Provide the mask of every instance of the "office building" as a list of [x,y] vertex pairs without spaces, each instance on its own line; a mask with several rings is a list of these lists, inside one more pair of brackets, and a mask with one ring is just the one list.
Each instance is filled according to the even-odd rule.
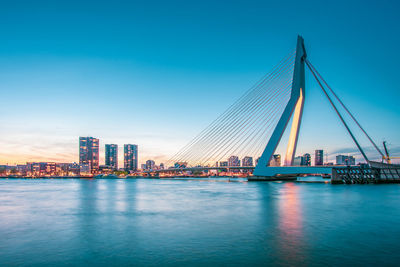
[[18,174],[22,175],[26,175],[27,171],[27,165],[24,165],[20,164],[16,166],[16,170],[18,171]]
[[103,174],[111,174],[116,170],[112,167],[108,165],[100,165],[99,168],[100,173]]
[[304,165],[307,166],[311,166],[311,155],[307,153],[303,155]]
[[322,166],[323,164],[323,157],[324,155],[323,150],[315,150],[315,166]]
[[336,157],[336,164],[339,165],[346,165],[350,166],[351,165],[355,165],[355,158],[353,156],[339,155],[337,156]]
[[92,171],[91,164],[89,163],[83,163],[79,164],[80,175],[88,175],[92,173]]
[[228,167],[228,161],[221,161],[219,164],[220,167]]
[[270,166],[276,166],[274,167],[279,166],[277,167],[281,166],[281,155],[279,154],[274,154],[271,159],[269,165]]
[[243,158],[242,161],[242,166],[245,167],[252,167],[253,165],[253,158],[251,157],[247,156]]
[[125,171],[137,171],[138,167],[138,146],[133,144],[125,144],[124,147],[124,167]]
[[110,167],[114,170],[117,170],[118,168],[118,145],[114,144],[106,144],[105,147],[105,165]]
[[155,161],[151,160],[147,160],[146,163],[146,169],[149,170],[154,170],[155,168]]
[[85,165],[85,169],[88,163],[90,166],[90,172],[93,173],[97,172],[99,168],[99,139],[98,139],[91,137],[79,137],[79,164],[81,165]]
[[305,165],[304,163],[305,161],[303,156],[298,156],[294,158],[293,163],[292,165],[295,166],[301,166]]
[[240,161],[238,157],[236,156],[231,156],[230,158],[229,156],[228,162],[228,166],[231,167],[236,166],[234,167],[239,166],[240,166]]
[[74,162],[75,163],[68,163],[68,175],[71,176],[78,176],[80,173],[80,168],[79,164],[78,164]]

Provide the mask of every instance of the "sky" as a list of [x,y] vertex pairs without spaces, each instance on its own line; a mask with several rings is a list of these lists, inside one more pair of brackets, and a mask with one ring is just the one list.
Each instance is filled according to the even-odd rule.
[[[123,143],[139,144],[139,163],[153,158],[157,164],[168,159],[218,116],[294,48],[298,34],[303,35],[309,59],[333,88],[379,146],[386,140],[393,155],[400,155],[400,86],[398,82],[400,29],[400,2],[393,1],[164,1],[11,1],[1,0],[0,8],[0,164],[24,163],[30,161],[78,162],[78,136],[93,136],[100,139],[100,164],[104,163],[104,144],[118,143],[120,167],[123,161]],[[304,115],[299,137],[298,154],[324,149],[331,160],[338,152],[359,156],[353,143],[309,73],[307,73]],[[370,158],[379,158],[359,132],[354,129]]]

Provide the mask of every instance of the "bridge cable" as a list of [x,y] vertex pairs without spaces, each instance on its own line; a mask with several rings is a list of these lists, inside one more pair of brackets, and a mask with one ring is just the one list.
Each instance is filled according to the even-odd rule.
[[169,160],[171,161],[180,157],[197,142],[201,139],[204,139],[204,134],[207,135],[207,132],[212,132],[215,128],[217,123],[217,127],[223,122],[230,118],[231,114],[246,102],[244,100],[252,94],[257,91],[256,89],[264,84],[267,79],[274,75],[277,71],[279,72],[283,66],[286,64],[287,60],[293,56],[293,52],[290,55],[283,60],[269,73],[264,76],[256,85],[251,88],[240,98],[234,103],[220,116],[187,145],[182,149],[174,156]]
[[[216,159],[220,160],[229,153],[250,153],[250,149],[257,148],[257,143],[260,139],[259,133],[269,133],[264,127],[273,123],[276,114],[283,101],[276,101],[282,99],[281,95],[286,95],[287,88],[284,76],[292,73],[293,69],[293,52],[276,67],[259,82],[249,90],[212,123],[167,162],[177,161],[181,161],[204,164]],[[260,116],[266,119],[259,120]]]
[[[207,140],[205,137],[206,140],[203,140],[203,144],[204,142],[205,141],[211,141],[217,137],[218,139],[218,128],[219,128],[219,133],[220,133],[222,129],[222,133],[228,129],[232,127],[230,126],[240,119],[240,117],[236,116],[236,118],[233,118],[233,120],[228,121],[224,124],[222,124],[222,127],[221,127],[217,127],[217,132],[216,134],[214,130],[214,138],[211,138],[211,140]],[[248,104],[247,102],[247,110],[243,110],[248,112],[250,112],[251,114],[252,110],[251,108],[255,106],[257,102],[255,102],[258,98],[256,94],[253,101],[253,105],[251,105],[250,104],[250,109]],[[242,111],[243,109],[243,103],[242,106],[238,109],[233,110],[233,111]],[[234,114],[239,113],[237,112]],[[242,116],[244,112],[245,113],[244,111],[242,114]],[[244,103],[245,105],[246,103],[246,102]],[[212,142],[209,143],[212,144]],[[227,118],[230,119],[231,119],[231,118]],[[263,87],[262,85],[261,87]],[[232,115],[230,116],[232,117]],[[219,125],[221,126],[221,124]]]
[[[234,125],[236,126],[235,129],[228,134],[223,141],[229,140],[232,136],[231,142],[241,136],[241,135],[246,128],[244,127],[247,126],[249,124],[249,120],[251,123],[251,118],[253,121],[255,120],[254,115],[258,114],[254,112],[257,112],[263,104],[264,105],[269,103],[270,102],[266,101],[260,105],[260,103],[255,106],[255,109],[251,110],[254,111],[253,113],[249,114],[250,115],[252,114],[253,116],[249,116],[247,120],[243,121],[238,125]],[[226,142],[223,142],[221,149],[222,150],[223,149]],[[275,95],[273,95],[267,99],[269,99],[269,100]],[[214,149],[214,155],[216,151]],[[276,93],[276,92],[277,91],[273,92]]]
[[318,76],[330,91],[342,106],[345,110],[350,116],[357,125],[362,131],[368,139],[378,152],[383,158],[384,155],[381,151],[376,144],[356,119],[353,115],[347,108],[344,104],[339,98],[333,90],[327,83],[319,73],[313,65],[309,62],[310,65]]
[[218,151],[222,151],[219,153],[223,153],[224,149],[230,144],[234,141],[240,138],[245,134],[247,133],[246,130],[248,130],[246,127],[253,125],[256,120],[258,112],[262,110],[263,109],[259,109],[264,106],[270,102],[271,98],[277,98],[274,94],[278,91],[274,91],[276,92],[266,100],[264,100],[264,103],[258,104],[255,107],[249,115],[248,119],[240,121],[239,122],[239,123],[235,125],[235,127],[234,131],[230,132],[222,141],[221,145],[218,150],[214,150],[214,155],[210,156],[213,157]]
[[[276,103],[271,103],[267,109],[263,112],[257,113],[259,114],[254,114],[253,120],[250,124],[248,123],[244,126],[248,127],[245,132],[241,132],[242,135],[238,135],[235,139],[231,139],[229,143],[225,146],[227,150],[223,150],[215,157],[220,157],[219,160],[225,156],[230,153],[234,156],[238,151],[242,152],[241,148],[243,143],[247,141],[251,141],[253,139],[252,135],[257,132],[256,130],[260,128],[263,124],[258,122],[261,122],[265,120],[261,120],[262,116],[263,115],[264,115],[264,119],[269,118],[272,113],[270,112],[274,110],[279,106],[280,102],[274,102]],[[237,147],[230,146],[235,140],[240,139],[241,141]],[[276,95],[276,99],[280,99],[280,96],[283,96],[282,92],[286,92],[285,90],[281,90],[279,94]],[[288,89],[290,85],[286,86],[286,90]],[[221,153],[223,153],[221,157],[220,158]],[[233,151],[231,150],[234,149]]]
[[367,163],[369,163],[369,161],[366,155],[356,139],[352,133],[350,129],[346,123],[338,110],[330,97],[321,83],[314,71],[311,67],[307,59],[305,60],[306,64],[312,73],[317,82],[332,106],[342,122],[348,132],[356,145]]
[[[238,148],[230,153],[234,154],[241,153],[245,153],[251,155],[261,154],[262,151],[256,152],[260,147],[255,146],[256,151],[253,151],[254,146],[258,144],[260,138],[264,137],[264,134],[259,133],[265,133],[268,130],[272,130],[270,126],[277,123],[277,115],[284,111],[283,110],[284,104],[286,104],[288,100],[286,101],[277,102],[272,108],[274,111],[270,114],[268,114],[259,120],[265,121],[256,127],[253,127],[253,132],[246,137],[249,137],[243,140],[242,144],[237,147]],[[244,148],[247,148],[247,150],[243,152]],[[290,97],[288,93],[287,98]]]
[[[243,108],[238,109],[237,108],[235,114],[234,112],[233,120],[229,121],[224,125],[221,126],[223,127],[219,127],[210,140],[206,140],[211,142],[207,145],[211,145],[215,146],[215,145],[212,141],[218,139],[216,140],[220,139],[220,135],[225,133],[231,129],[233,127],[234,127],[235,123],[240,122],[240,121],[245,115],[250,113],[254,111],[254,107],[258,106],[260,102],[260,96],[259,98],[257,94],[254,98],[254,100],[250,102],[251,104],[250,106],[249,103],[244,103],[246,108],[246,109],[243,110]],[[238,115],[236,114],[241,113]]]

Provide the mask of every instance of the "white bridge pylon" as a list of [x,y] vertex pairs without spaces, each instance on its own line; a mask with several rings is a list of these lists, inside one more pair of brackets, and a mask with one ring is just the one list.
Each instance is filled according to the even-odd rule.
[[[307,58],[303,37],[298,36],[296,50],[292,52],[223,113],[167,162],[174,164],[175,169],[196,168],[204,169],[242,166],[244,168],[253,166],[253,157],[260,157],[252,175],[261,177],[279,174],[330,174],[332,167],[327,166],[293,166],[302,118],[305,98],[305,68],[307,67],[310,71],[366,162],[370,163],[362,148],[335,104],[337,102],[361,130],[375,148],[379,154],[383,154],[359,123]],[[292,122],[283,167],[269,167],[270,162],[284,134],[291,118]],[[241,165],[239,156],[243,158]]]
[[284,164],[286,166],[292,166],[296,151],[297,144],[301,122],[305,97],[305,61],[307,56],[304,44],[304,39],[300,36],[298,36],[297,43],[295,61],[293,73],[293,78],[291,94],[290,98],[263,152],[253,173],[256,176],[271,176],[268,169],[270,161],[283,135],[292,116],[293,116],[292,124],[288,142]]

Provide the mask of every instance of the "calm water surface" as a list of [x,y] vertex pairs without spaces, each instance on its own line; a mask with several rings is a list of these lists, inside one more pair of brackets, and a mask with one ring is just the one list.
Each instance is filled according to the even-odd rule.
[[148,266],[162,265],[177,266],[235,265],[239,266],[260,265],[302,266],[319,265],[335,266],[342,265],[364,266],[369,265],[400,266],[400,185],[333,185],[320,183],[234,182],[227,180],[116,180],[40,179],[34,180],[14,179],[1,179],[0,184],[0,266],[112,266],[125,265]]

